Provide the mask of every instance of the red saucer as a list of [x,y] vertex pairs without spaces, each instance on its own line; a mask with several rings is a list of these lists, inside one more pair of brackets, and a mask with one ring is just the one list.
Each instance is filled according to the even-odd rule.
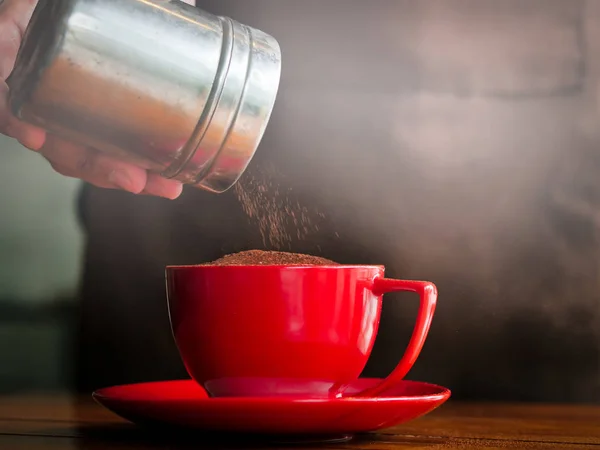
[[[227,431],[231,433],[244,433],[268,435],[325,436],[343,438],[353,434],[374,431],[394,426],[422,416],[444,403],[451,396],[447,388],[421,382],[403,381],[376,398],[307,399],[279,397],[247,398],[239,397],[209,398],[205,390],[192,380],[134,384],[107,388],[96,391],[92,396],[96,401],[118,415],[134,423],[183,427],[205,432]],[[350,395],[381,382],[381,379],[359,379],[345,392]]]

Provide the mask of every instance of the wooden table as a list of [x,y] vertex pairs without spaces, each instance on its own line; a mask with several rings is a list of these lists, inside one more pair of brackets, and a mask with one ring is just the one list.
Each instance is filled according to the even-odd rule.
[[[340,444],[318,445],[311,448],[380,450],[399,449],[508,449],[600,449],[600,407],[568,405],[490,404],[463,404],[451,400],[429,415],[404,425],[378,433],[359,437],[349,442]],[[150,433],[120,419],[88,399],[57,396],[0,397],[0,450],[75,449],[111,450],[134,449],[163,449],[192,448],[197,449],[224,448],[239,449],[249,446],[256,448],[261,445],[245,442],[216,445],[198,437]],[[309,448],[301,445],[291,448]]]

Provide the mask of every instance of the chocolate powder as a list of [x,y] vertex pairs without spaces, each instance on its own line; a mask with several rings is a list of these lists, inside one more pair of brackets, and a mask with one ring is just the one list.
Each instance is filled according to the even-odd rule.
[[299,200],[295,200],[290,188],[285,188],[278,180],[282,179],[282,175],[277,171],[273,165],[266,164],[253,167],[251,171],[246,172],[234,187],[237,198],[249,219],[257,225],[265,247],[277,250],[291,250],[293,240],[305,241],[309,236],[318,232],[320,222],[326,217],[318,209],[300,204]]
[[231,254],[204,265],[224,266],[239,265],[339,265],[335,262],[324,258],[304,254],[272,251],[252,250]]

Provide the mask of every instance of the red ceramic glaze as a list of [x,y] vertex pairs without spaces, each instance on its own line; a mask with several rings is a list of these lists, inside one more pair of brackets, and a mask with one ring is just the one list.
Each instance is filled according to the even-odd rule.
[[[95,400],[121,417],[138,424],[173,426],[191,428],[197,431],[244,433],[275,435],[318,435],[334,437],[377,430],[397,425],[424,415],[444,403],[451,396],[448,389],[430,384],[410,381],[400,381],[382,393],[382,397],[352,397],[340,399],[318,399],[271,397],[257,398],[209,398],[205,390],[192,380],[182,380],[121,386],[103,389],[94,393]],[[381,384],[381,379],[358,379],[347,390],[354,393]]]
[[402,359],[391,375],[381,383],[355,395],[374,396],[399,382],[412,367],[420,352],[426,338],[436,305],[437,289],[429,282],[385,279],[383,266],[171,266],[166,268],[168,303],[172,328],[176,343],[189,374],[213,396],[300,396],[317,398],[341,396],[348,385],[359,377],[371,353],[380,321],[382,294],[393,291],[411,291],[420,294],[420,306],[413,334]]

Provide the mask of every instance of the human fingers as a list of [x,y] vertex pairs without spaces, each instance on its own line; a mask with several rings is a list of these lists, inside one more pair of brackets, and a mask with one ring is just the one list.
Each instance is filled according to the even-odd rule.
[[45,141],[46,137],[45,131],[32,125],[27,124],[17,119],[10,113],[7,102],[8,88],[5,82],[0,81],[0,133],[1,133],[18,140],[21,144],[30,149],[37,151],[42,147]]
[[68,177],[79,178],[93,185],[104,188],[118,188],[133,193],[141,193],[146,186],[147,174],[145,170],[134,165],[119,160],[111,156],[83,146],[49,135],[40,152],[50,163],[56,172]]
[[81,179],[98,187],[105,188],[116,188],[137,194],[141,193],[171,199],[177,198],[182,193],[182,185],[178,181],[165,179],[156,174],[149,173],[144,169],[101,152],[49,135],[46,143],[40,152],[51,164],[54,169],[62,175]]
[[146,185],[142,193],[142,194],[162,197],[174,200],[181,195],[183,188],[182,183],[176,180],[164,178],[157,174],[152,173],[148,173]]

